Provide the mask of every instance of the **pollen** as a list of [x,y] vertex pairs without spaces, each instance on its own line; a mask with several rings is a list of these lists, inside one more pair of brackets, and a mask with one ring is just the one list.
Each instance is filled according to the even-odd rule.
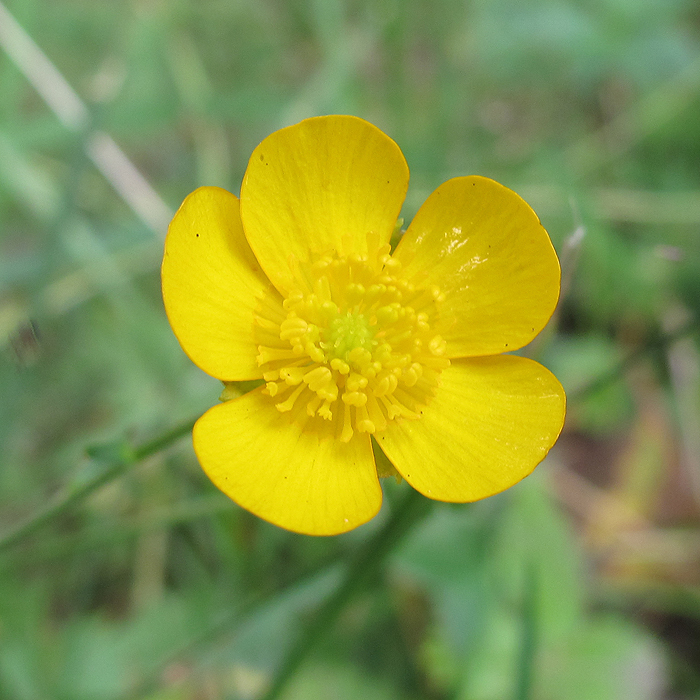
[[439,384],[440,374],[451,362],[445,357],[446,343],[436,330],[444,297],[437,286],[420,287],[401,277],[401,264],[391,257],[387,244],[373,256],[349,256],[325,255],[308,264],[294,263],[296,285],[283,302],[283,313],[275,313],[271,305],[261,305],[256,316],[256,336],[259,340],[257,360],[266,382],[265,392],[278,410],[305,424],[323,422],[340,441],[349,441],[356,432],[373,434],[383,431],[390,421],[404,419],[417,420],[432,398]]

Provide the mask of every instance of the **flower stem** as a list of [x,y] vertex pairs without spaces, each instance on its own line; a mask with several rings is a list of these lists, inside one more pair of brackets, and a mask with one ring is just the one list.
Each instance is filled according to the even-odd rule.
[[84,499],[100,487],[116,478],[130,467],[146,458],[155,454],[191,431],[196,419],[191,419],[177,426],[151,441],[133,449],[125,444],[92,450],[92,456],[98,461],[103,461],[102,467],[97,473],[78,484],[69,487],[44,508],[0,537],[0,552],[10,547],[22,539],[36,531]]
[[650,354],[666,348],[675,342],[698,331],[698,321],[694,319],[678,329],[665,335],[654,337],[629,354],[608,371],[603,373],[587,384],[575,390],[567,393],[569,401],[580,401],[608,387],[624,376],[628,370]]
[[390,519],[361,546],[349,562],[343,579],[339,586],[320,608],[315,617],[302,633],[287,655],[267,691],[259,700],[277,700],[286,686],[312,649],[317,646],[356,592],[362,588],[376,574],[386,557],[411,527],[429,512],[431,502],[416,491],[409,487],[401,500],[393,507]]
[[527,566],[525,573],[525,586],[522,613],[522,623],[520,645],[520,650],[517,662],[515,695],[514,700],[530,700],[533,696],[534,679],[538,642],[538,612],[537,608],[538,584],[538,574],[534,562],[530,562]]

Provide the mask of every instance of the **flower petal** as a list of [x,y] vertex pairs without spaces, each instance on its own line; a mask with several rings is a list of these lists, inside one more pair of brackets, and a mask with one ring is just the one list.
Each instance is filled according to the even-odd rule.
[[260,388],[231,401],[213,407],[196,422],[193,434],[195,451],[204,470],[217,487],[244,508],[277,525],[296,532],[315,535],[331,535],[351,530],[372,518],[380,510],[382,495],[378,480],[369,435],[361,435],[346,443],[303,430],[285,414],[279,412]]
[[526,476],[542,461],[560,433],[565,415],[565,394],[560,384],[548,370],[534,361],[510,355],[455,360],[441,375],[441,384],[434,398],[417,421],[405,420],[390,423],[385,431],[375,436],[379,444],[401,475],[418,491],[433,499],[454,502],[470,502],[501,492]]
[[[303,262],[308,261],[311,253],[322,254],[335,251],[340,255],[373,253],[376,246],[388,242],[399,215],[408,185],[408,167],[397,144],[377,128],[358,117],[334,115],[309,119],[271,134],[253,151],[241,189],[241,213],[247,238],[262,267],[278,289],[284,293],[291,288],[290,255]],[[368,245],[367,234],[374,234],[375,240]]]
[[403,263],[406,274],[422,283],[438,285],[446,297],[442,314],[451,321],[448,328],[440,329],[447,344],[447,357],[484,356],[515,350],[530,342],[543,328],[554,311],[559,296],[560,270],[557,257],[547,233],[532,210],[517,194],[488,178],[474,176],[451,179],[440,186],[420,208],[393,256]]
[[195,364],[211,375],[223,380],[244,380],[260,378],[262,374],[256,360],[257,348],[254,339],[253,312],[265,294],[272,294],[281,303],[279,296],[261,270],[244,236],[239,213],[239,201],[235,196],[220,188],[203,187],[188,195],[169,226],[161,274],[163,297],[168,319],[182,347]]

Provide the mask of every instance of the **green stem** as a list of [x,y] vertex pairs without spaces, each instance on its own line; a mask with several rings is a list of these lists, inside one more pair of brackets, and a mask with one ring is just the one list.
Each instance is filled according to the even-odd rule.
[[653,338],[632,352],[609,370],[579,389],[569,392],[569,401],[584,399],[613,384],[618,380],[632,367],[638,362],[652,352],[663,349],[698,330],[698,320],[692,320],[675,331],[662,336]]
[[76,486],[70,487],[60,494],[42,510],[35,514],[0,537],[0,553],[28,535],[32,534],[88,496],[103,485],[115,479],[130,467],[146,458],[155,454],[191,431],[195,422],[195,418],[179,425],[153,440],[133,449],[126,446],[119,449],[118,454],[110,458],[98,473]]
[[414,524],[429,511],[431,502],[409,486],[407,492],[399,503],[394,506],[390,518],[381,529],[365,541],[349,562],[343,579],[339,586],[320,608],[313,620],[303,632],[284,660],[267,692],[262,696],[261,700],[276,700],[285,688],[310,651],[319,644],[354,594],[364,586],[376,574],[385,558]]
[[515,696],[515,700],[531,700],[533,693],[535,665],[538,640],[538,620],[537,609],[538,579],[537,572],[534,562],[530,562],[526,569],[525,576],[525,587],[522,614],[522,623],[519,656],[517,662]]

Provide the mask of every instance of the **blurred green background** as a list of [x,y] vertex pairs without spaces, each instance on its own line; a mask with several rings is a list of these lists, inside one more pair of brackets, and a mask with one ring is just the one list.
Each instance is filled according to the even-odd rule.
[[[197,185],[219,185],[237,193],[251,150],[271,131],[311,115],[348,112],[368,119],[394,137],[406,156],[413,176],[403,215],[409,222],[426,196],[449,176],[489,175],[520,193],[540,215],[563,261],[564,298],[552,323],[527,351],[555,371],[570,395],[566,433],[535,474],[503,495],[469,506],[435,505],[389,552],[292,677],[283,698],[350,700],[688,700],[700,698],[700,356],[696,333],[700,302],[700,7],[695,0],[198,0],[5,0],[18,25],[0,15],[0,534],[40,511],[53,496],[96,483],[124,452],[203,412],[216,401],[221,386],[189,363],[168,327],[160,298],[158,269],[169,215]],[[378,519],[346,535],[318,540],[281,531],[240,510],[207,482],[186,438],[132,466],[34,532],[0,551],[0,697],[12,700],[211,700],[258,698],[324,600],[336,590],[351,554],[379,531],[407,484],[386,483],[387,503]],[[62,75],[80,97],[64,92]],[[32,42],[50,59],[37,61]]]

